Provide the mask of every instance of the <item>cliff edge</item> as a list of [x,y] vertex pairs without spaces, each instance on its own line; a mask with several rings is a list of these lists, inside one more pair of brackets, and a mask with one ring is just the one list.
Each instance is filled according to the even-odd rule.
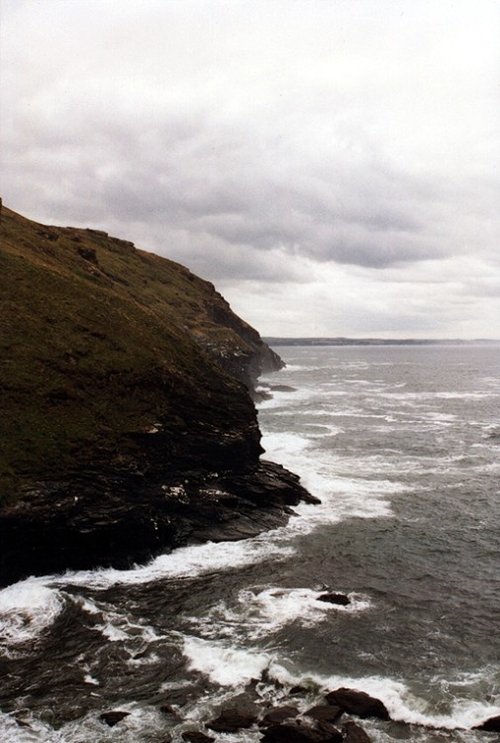
[[0,228],[0,567],[2,584],[35,573],[108,564],[123,566],[166,548],[195,540],[240,538],[287,521],[291,505],[308,496],[296,477],[277,465],[261,461],[260,431],[250,393],[260,372],[281,368],[282,361],[262,340],[257,332],[235,315],[216,289],[179,264],[138,249],[131,243],[96,230],[39,225],[3,207]]

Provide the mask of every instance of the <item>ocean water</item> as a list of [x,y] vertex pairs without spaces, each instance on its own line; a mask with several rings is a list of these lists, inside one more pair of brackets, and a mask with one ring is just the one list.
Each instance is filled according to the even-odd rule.
[[[350,685],[382,698],[395,722],[362,722],[373,741],[457,741],[475,743],[497,739],[496,735],[470,729],[488,717],[500,714],[500,347],[401,347],[279,348],[288,368],[262,381],[281,388],[258,407],[266,456],[299,473],[305,486],[322,500],[321,506],[299,505],[288,526],[245,541],[185,547],[129,570],[99,570],[28,579],[0,591],[1,692],[0,741],[78,743],[136,742],[161,743],[168,731],[176,742],[186,729],[203,729],[203,723],[246,691],[266,704],[288,702],[290,687],[303,686],[293,703],[303,711],[320,700],[324,691]],[[325,588],[350,594],[351,605],[339,608],[316,600]],[[127,711],[130,715],[112,729],[100,722],[99,714],[112,708]],[[259,732],[252,730],[218,737],[227,743],[259,741]],[[160,711],[161,704],[173,704],[181,719]]]

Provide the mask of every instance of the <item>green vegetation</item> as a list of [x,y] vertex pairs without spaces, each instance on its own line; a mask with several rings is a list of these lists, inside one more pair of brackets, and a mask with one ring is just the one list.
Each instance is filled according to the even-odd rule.
[[101,461],[126,468],[136,459],[134,434],[149,431],[159,419],[175,450],[175,440],[195,426],[208,427],[215,418],[229,433],[253,422],[253,408],[240,383],[216,366],[227,354],[251,356],[262,346],[258,333],[234,316],[212,285],[195,277],[185,267],[138,249],[129,243],[93,230],[42,226],[3,208],[0,231],[0,500],[12,502],[20,492],[38,479],[50,479]]

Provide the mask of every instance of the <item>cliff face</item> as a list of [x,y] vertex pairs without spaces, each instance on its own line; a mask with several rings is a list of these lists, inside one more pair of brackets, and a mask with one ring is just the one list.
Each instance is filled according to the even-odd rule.
[[180,265],[135,248],[133,244],[94,230],[42,226],[3,208],[0,229],[0,411],[0,528],[2,535],[0,566],[4,583],[32,572],[105,564],[127,564],[167,545],[179,545],[188,539],[237,538],[286,520],[288,506],[307,496],[294,477],[277,466],[260,462],[260,433],[249,392],[260,371],[281,368],[281,359],[266,346],[256,331],[236,316],[214,287]]

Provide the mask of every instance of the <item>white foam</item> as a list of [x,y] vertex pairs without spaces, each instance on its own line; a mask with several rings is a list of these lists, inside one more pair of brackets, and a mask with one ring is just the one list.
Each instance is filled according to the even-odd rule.
[[12,585],[0,591],[0,641],[8,646],[20,644],[36,640],[47,628],[51,626],[64,607],[64,599],[61,593],[56,589],[50,588],[43,584],[40,579],[29,578],[23,581]]
[[21,719],[26,726],[20,727],[12,716],[0,713],[0,742],[5,743],[81,743],[110,743],[115,740],[124,743],[134,743],[138,741],[165,740],[165,717],[159,710],[149,705],[142,706],[131,703],[121,703],[118,708],[129,713],[116,727],[110,728],[100,720],[99,714],[110,708],[105,706],[103,710],[93,710],[81,717],[71,721],[56,729],[34,717],[32,713],[23,711]]
[[242,650],[222,641],[213,642],[194,637],[185,636],[183,646],[183,653],[187,657],[189,669],[199,671],[208,677],[213,682],[225,686],[239,686],[249,683],[252,679],[259,678],[264,670],[270,664],[272,657],[269,653],[247,650]]
[[[408,487],[398,481],[379,479],[380,473],[387,469],[387,462],[379,458],[365,458],[361,464],[355,459],[336,456],[330,451],[322,451],[312,447],[315,439],[289,433],[270,433],[263,436],[263,445],[269,457],[300,475],[302,484],[314,495],[320,498],[321,504],[313,506],[302,502],[294,509],[301,518],[290,520],[288,530],[290,537],[298,531],[303,534],[310,532],[323,523],[335,523],[346,518],[385,518],[394,515],[388,498],[391,494],[405,491]],[[370,478],[374,474],[378,475],[377,479]]]
[[303,403],[316,395],[317,391],[306,387],[302,387],[292,391],[272,391],[272,397],[258,402],[256,407],[260,410],[263,410],[280,407],[287,404],[292,400],[294,404]]
[[319,686],[323,691],[334,690],[342,687],[358,689],[380,700],[384,703],[392,720],[433,728],[441,728],[450,730],[459,729],[467,730],[479,724],[490,717],[500,714],[500,705],[483,703],[464,698],[454,700],[447,714],[434,714],[431,703],[412,694],[407,685],[389,678],[374,676],[358,678],[335,675],[327,676],[315,673],[306,673],[294,672],[275,661],[270,664],[269,675],[283,684],[290,685]]
[[258,640],[266,638],[292,622],[298,622],[304,627],[311,627],[324,620],[330,613],[335,612],[354,614],[369,608],[370,603],[367,597],[353,593],[349,594],[350,603],[345,606],[317,600],[326,591],[319,591],[308,588],[285,588],[273,586],[262,589],[245,589],[239,592],[236,605],[228,608],[226,602],[222,601],[213,606],[204,616],[190,618],[191,622],[205,638],[225,638],[240,643],[249,640]]
[[157,641],[164,638],[164,635],[159,635],[154,628],[139,620],[133,621],[131,617],[123,613],[118,611],[110,604],[103,602],[92,601],[91,599],[78,596],[73,599],[86,612],[95,617],[99,617],[100,621],[93,625],[93,628],[101,632],[104,637],[111,642],[139,641],[146,644]]
[[137,585],[165,579],[184,578],[194,578],[202,575],[245,566],[271,559],[275,560],[284,559],[294,553],[293,549],[273,544],[271,540],[266,540],[265,535],[259,535],[251,539],[237,542],[209,542],[201,545],[179,548],[170,553],[159,556],[144,566],[137,566],[128,570],[104,569],[89,571],[68,572],[60,576],[50,578],[50,584],[83,585],[96,590],[104,590],[114,585]]

